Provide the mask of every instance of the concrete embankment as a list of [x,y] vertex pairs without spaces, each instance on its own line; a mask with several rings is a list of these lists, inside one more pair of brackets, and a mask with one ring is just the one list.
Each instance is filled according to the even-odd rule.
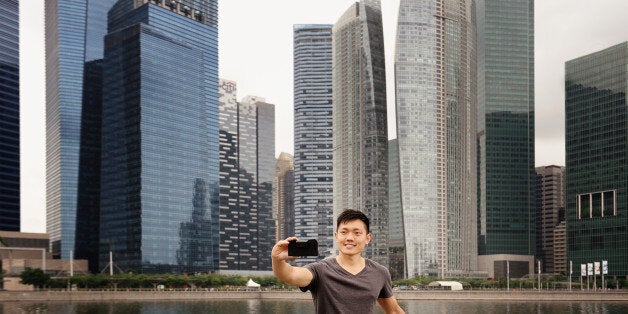
[[623,301],[628,302],[628,292],[590,292],[577,290],[572,292],[564,291],[501,291],[396,291],[395,294],[399,300],[480,300],[503,301],[613,301],[618,302]]
[[[311,300],[310,293],[304,293],[297,291],[30,291],[26,292],[8,291],[1,291],[0,296],[0,302],[31,301],[39,302],[56,301],[90,302],[111,301],[181,301],[254,299],[279,300]],[[530,291],[395,291],[396,297],[400,300],[465,300],[516,301],[583,301],[628,302],[628,292],[584,292],[580,291],[564,292],[544,291],[540,292]]]

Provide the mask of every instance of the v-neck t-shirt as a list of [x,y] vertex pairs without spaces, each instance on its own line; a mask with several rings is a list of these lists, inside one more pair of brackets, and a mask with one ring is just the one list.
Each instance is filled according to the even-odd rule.
[[325,259],[305,266],[312,273],[313,278],[309,285],[300,289],[304,291],[311,291],[317,313],[371,313],[377,298],[388,298],[393,296],[390,273],[387,268],[365,257],[365,267],[357,274],[352,274],[340,266],[334,256]]

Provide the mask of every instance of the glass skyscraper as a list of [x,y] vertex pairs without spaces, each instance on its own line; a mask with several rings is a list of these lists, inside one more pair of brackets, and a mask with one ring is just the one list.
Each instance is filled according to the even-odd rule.
[[395,57],[395,75],[399,169],[407,270],[407,276],[426,275],[448,276],[468,273],[475,270],[477,262],[476,219],[476,123],[475,38],[474,2],[462,0],[401,0],[399,9]]
[[19,91],[19,0],[5,0],[0,8],[0,135],[0,230],[11,231],[20,231],[20,127],[19,118],[20,114]]
[[275,179],[275,166],[274,151],[275,147],[274,126],[274,105],[266,103],[263,98],[248,95],[240,102],[236,101],[237,84],[232,81],[221,79],[219,92],[220,146],[220,232],[220,270],[271,270],[271,265],[268,255],[275,242],[275,218],[273,214],[273,183]]
[[218,269],[218,195],[219,191],[218,154],[218,100],[217,1],[182,1],[174,2],[119,0],[109,12],[109,32],[105,38],[105,54],[103,64],[103,101],[100,230],[100,264],[105,265],[112,251],[115,265],[122,270],[146,273],[189,273],[214,271]]
[[334,217],[338,216],[342,210],[350,208],[364,211],[370,219],[370,228],[373,238],[365,250],[365,256],[370,258],[383,265],[388,266],[388,153],[386,91],[384,45],[382,26],[381,6],[379,0],[363,0],[350,6],[333,26],[332,35],[333,55],[332,59],[333,101],[333,207]]
[[294,262],[303,264],[315,261],[331,254],[334,242],[333,235],[334,230],[333,209],[332,114],[332,25],[322,24],[305,24],[293,26],[294,50],[294,76],[294,212],[294,235],[300,239],[318,239],[320,258],[308,257],[300,258]]
[[608,276],[628,276],[628,110],[626,93],[628,92],[628,42],[623,42],[606,49],[565,62],[566,191],[567,208],[566,212],[567,226],[568,260],[572,261],[574,266],[595,262],[608,261]]
[[478,67],[478,109],[478,246],[480,255],[509,254],[535,256],[535,200],[534,111],[534,0],[498,1],[477,0]]
[[[51,248],[54,256],[69,259],[71,250],[75,250],[75,241],[88,241],[76,244],[78,250],[76,258],[90,258],[90,267],[93,267],[93,251],[81,249],[91,241],[97,241],[98,229],[98,199],[99,195],[100,145],[99,138],[100,118],[101,64],[103,56],[104,35],[107,31],[107,13],[116,0],[90,1],[50,0],[45,2],[46,90],[46,193],[47,231],[50,236]],[[78,225],[90,232],[82,234],[77,228],[77,218],[81,221]],[[83,214],[77,214],[78,204],[85,204]],[[96,139],[96,143],[85,139],[84,134]],[[77,231],[82,235],[76,239]],[[79,161],[82,154],[83,162]],[[84,190],[80,193],[79,186]]]

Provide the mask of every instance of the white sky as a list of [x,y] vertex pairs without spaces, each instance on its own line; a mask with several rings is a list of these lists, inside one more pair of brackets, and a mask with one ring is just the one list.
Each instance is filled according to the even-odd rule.
[[[219,0],[219,55],[220,77],[238,82],[238,100],[247,95],[259,96],[276,105],[276,152],[293,152],[292,59],[292,24],[332,24],[355,0]],[[535,99],[536,165],[564,164],[564,62],[628,40],[628,0],[536,0],[535,11]],[[43,0],[21,0],[20,5],[20,43],[21,47],[20,66],[21,102],[21,226],[23,232],[45,232],[45,78]],[[382,0],[387,73],[389,138],[395,138],[394,121],[394,85],[392,81],[396,15],[400,0]]]

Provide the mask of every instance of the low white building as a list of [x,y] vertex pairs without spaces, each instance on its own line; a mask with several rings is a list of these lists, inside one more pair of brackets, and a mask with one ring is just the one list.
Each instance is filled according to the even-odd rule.
[[462,283],[454,281],[434,281],[430,283],[429,282],[428,287],[433,289],[435,288],[439,288],[443,290],[449,290],[454,291],[463,290],[463,286]]

